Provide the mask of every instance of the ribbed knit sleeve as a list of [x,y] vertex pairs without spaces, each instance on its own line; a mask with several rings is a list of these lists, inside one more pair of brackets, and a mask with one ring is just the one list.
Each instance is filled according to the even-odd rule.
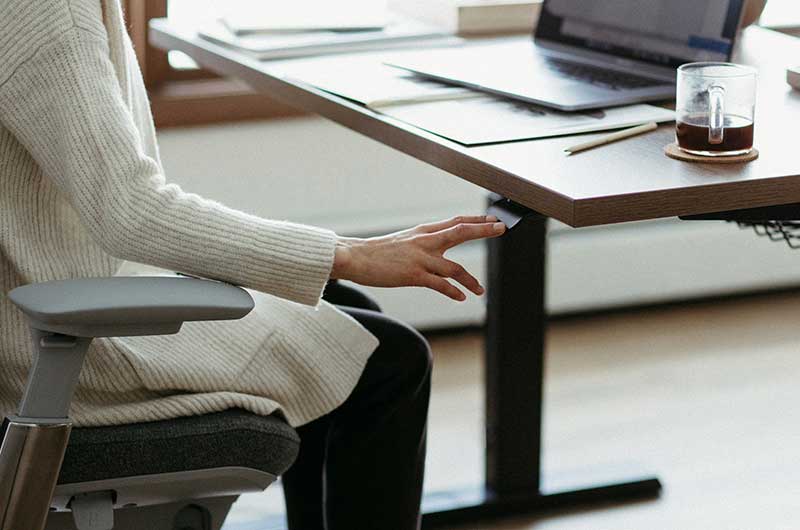
[[336,236],[330,231],[248,215],[180,189],[177,185],[167,183],[158,162],[147,156],[134,122],[123,100],[106,41],[94,33],[75,26],[59,34],[20,64],[0,85],[0,120],[22,143],[42,169],[46,177],[53,180],[80,217],[94,240],[108,253],[119,258],[237,284],[308,305],[316,305],[332,268]]

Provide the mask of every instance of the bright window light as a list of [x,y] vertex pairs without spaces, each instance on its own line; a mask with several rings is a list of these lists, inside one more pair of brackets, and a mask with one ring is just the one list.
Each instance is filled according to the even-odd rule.
[[760,20],[761,25],[769,27],[782,27],[793,26],[800,27],[800,2],[797,0],[768,0],[763,14]]

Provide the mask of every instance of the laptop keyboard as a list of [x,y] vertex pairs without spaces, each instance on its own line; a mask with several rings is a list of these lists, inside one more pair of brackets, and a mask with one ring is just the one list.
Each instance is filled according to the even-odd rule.
[[635,75],[563,60],[547,57],[544,62],[550,70],[564,77],[580,81],[611,90],[625,90],[645,88],[665,84],[664,82]]

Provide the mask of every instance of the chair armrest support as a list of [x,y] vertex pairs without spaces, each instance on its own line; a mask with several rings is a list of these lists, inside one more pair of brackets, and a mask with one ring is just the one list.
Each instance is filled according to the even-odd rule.
[[16,419],[38,423],[42,420],[60,419],[66,420],[85,357],[92,339],[57,335],[32,328],[32,337],[34,348],[34,357]]

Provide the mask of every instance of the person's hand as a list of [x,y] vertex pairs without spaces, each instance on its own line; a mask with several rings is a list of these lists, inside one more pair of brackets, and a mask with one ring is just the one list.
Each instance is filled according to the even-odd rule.
[[362,285],[381,287],[417,286],[430,288],[458,301],[466,300],[466,295],[446,278],[451,278],[476,295],[483,295],[484,289],[474,277],[461,265],[444,257],[446,251],[467,241],[500,236],[507,228],[493,216],[462,216],[439,222],[420,225],[410,229],[380,237],[366,239],[350,238],[339,238],[331,278],[349,280]]

